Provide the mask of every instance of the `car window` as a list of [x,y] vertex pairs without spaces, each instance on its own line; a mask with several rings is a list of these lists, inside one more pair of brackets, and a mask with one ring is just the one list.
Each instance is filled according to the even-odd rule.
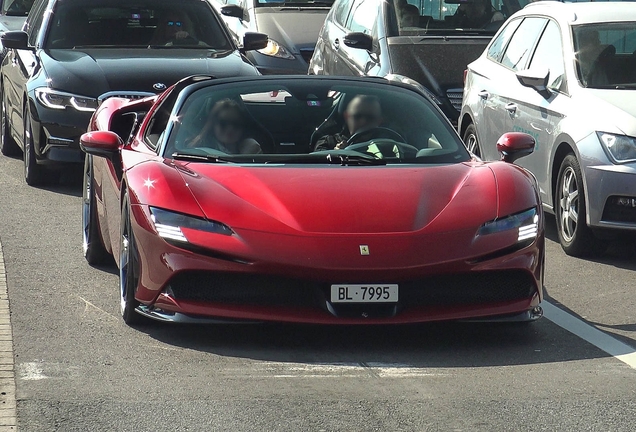
[[5,0],[2,5],[2,11],[4,15],[11,16],[27,16],[34,2],[33,0]]
[[377,18],[379,11],[379,5],[377,0],[355,0],[345,26],[350,32],[361,32],[367,34],[372,34],[376,26]]
[[524,19],[517,29],[512,37],[508,46],[503,55],[501,62],[504,66],[508,67],[515,71],[525,68],[528,59],[531,53],[536,41],[540,34],[546,22],[546,18],[532,17]]
[[346,22],[349,12],[351,8],[352,0],[337,0],[333,7],[333,20],[342,26],[344,26]]
[[517,28],[522,21],[522,19],[516,19],[509,22],[502,30],[492,42],[488,49],[487,53],[487,57],[495,61],[499,62],[501,58],[503,52],[507,44]]
[[[212,85],[195,91],[186,98],[182,105],[176,106],[170,116],[169,134],[163,153],[164,157],[171,158],[176,153],[204,156],[253,155],[247,162],[252,163],[274,162],[283,154],[292,155],[302,160],[327,162],[324,151],[335,151],[346,156],[387,160],[391,163],[458,163],[470,159],[464,146],[450,125],[427,98],[413,90],[382,83],[295,79],[286,79]],[[341,149],[335,149],[334,140],[344,140],[348,144]],[[164,125],[158,121],[153,127],[153,133],[160,133]]]
[[553,21],[549,21],[541,37],[531,61],[529,68],[538,70],[540,69],[549,70],[549,82],[548,87],[562,91],[564,84],[564,63],[562,43],[560,30],[557,24]]
[[28,35],[28,42],[30,46],[35,46],[37,42],[40,28],[42,24],[44,18],[47,2],[44,0],[36,4],[32,11],[27,18],[25,25],[26,30]]
[[60,2],[52,17],[45,44],[48,49],[70,49],[78,47],[148,47],[195,48],[223,50],[231,49],[231,45],[219,21],[208,3],[195,0],[181,0],[177,8],[172,1],[143,0],[127,3],[102,0],[92,2]]

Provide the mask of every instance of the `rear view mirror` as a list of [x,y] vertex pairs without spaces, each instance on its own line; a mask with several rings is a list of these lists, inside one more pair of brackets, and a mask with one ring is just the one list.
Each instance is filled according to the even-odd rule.
[[119,152],[120,147],[124,144],[122,139],[115,133],[110,131],[96,131],[83,134],[80,139],[80,148],[86,153],[95,156],[105,157],[111,159]]
[[267,35],[262,33],[250,32],[246,32],[243,39],[243,51],[259,50],[267,47],[269,39]]
[[28,42],[28,36],[26,32],[22,31],[9,31],[4,33],[0,36],[0,40],[4,48],[25,50],[29,49]]
[[501,155],[501,160],[511,163],[522,157],[529,155],[534,151],[535,145],[535,141],[533,137],[525,133],[513,132],[503,134],[497,142],[496,146],[498,151]]
[[246,12],[243,8],[237,5],[226,5],[221,8],[221,14],[225,16],[237,18],[244,21],[249,21],[249,17]]
[[364,33],[358,32],[348,33],[344,38],[344,44],[349,47],[359,49],[363,49],[369,51],[371,51],[373,47],[373,40],[372,36]]
[[517,71],[516,76],[521,85],[527,87],[532,88],[538,92],[545,97],[549,97],[550,93],[548,89],[549,76],[550,74],[549,70],[530,70]]

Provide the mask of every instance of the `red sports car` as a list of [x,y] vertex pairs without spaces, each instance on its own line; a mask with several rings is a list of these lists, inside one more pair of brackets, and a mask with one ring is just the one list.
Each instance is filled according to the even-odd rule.
[[544,258],[544,222],[535,178],[512,161],[533,151],[535,141],[525,134],[507,134],[497,143],[503,161],[485,163],[469,153],[451,125],[419,87],[378,78],[266,77],[219,79],[199,76],[186,78],[156,97],[133,101],[111,97],[95,113],[80,146],[86,151],[83,242],[86,259],[93,265],[113,255],[120,270],[121,312],[126,323],[133,324],[147,318],[171,322],[243,320],[333,324],[388,324],[460,319],[533,320],[541,316]]

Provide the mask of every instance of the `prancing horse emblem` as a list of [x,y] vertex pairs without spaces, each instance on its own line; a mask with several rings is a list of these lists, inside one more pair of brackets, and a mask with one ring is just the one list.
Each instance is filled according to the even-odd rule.
[[369,246],[367,245],[361,245],[359,246],[360,250],[360,254],[364,256],[366,256],[370,255]]
[[153,86],[153,88],[157,91],[161,91],[166,90],[167,87],[166,86],[164,83],[155,83]]

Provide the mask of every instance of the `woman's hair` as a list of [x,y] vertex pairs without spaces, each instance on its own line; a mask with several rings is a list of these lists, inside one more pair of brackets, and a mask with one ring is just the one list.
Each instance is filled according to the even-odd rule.
[[226,98],[228,99],[223,99],[215,103],[210,113],[212,119],[216,122],[219,118],[221,114],[229,111],[233,112],[237,114],[241,121],[245,122],[245,116],[241,107],[239,103],[232,99]]

